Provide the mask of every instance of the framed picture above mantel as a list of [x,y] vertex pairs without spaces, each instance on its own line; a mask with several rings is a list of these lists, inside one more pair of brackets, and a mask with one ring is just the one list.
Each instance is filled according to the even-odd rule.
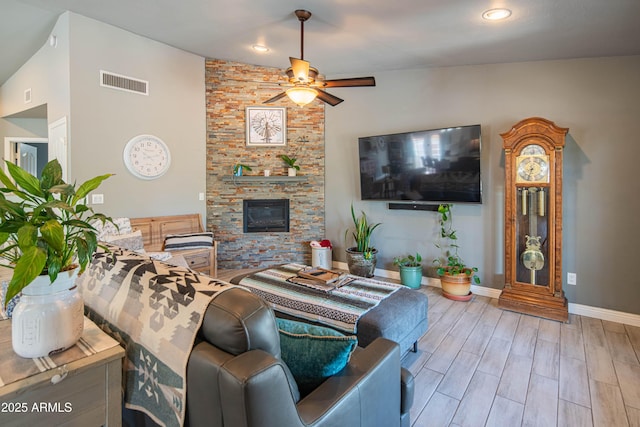
[[246,146],[266,146],[270,147],[287,145],[286,122],[286,108],[282,107],[246,107]]

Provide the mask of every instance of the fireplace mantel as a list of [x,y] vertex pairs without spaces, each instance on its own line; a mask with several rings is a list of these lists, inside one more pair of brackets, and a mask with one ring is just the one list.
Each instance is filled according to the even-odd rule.
[[223,182],[239,183],[250,184],[258,184],[281,183],[287,183],[306,182],[309,178],[305,176],[263,176],[259,175],[249,176],[230,176],[223,176],[222,179]]

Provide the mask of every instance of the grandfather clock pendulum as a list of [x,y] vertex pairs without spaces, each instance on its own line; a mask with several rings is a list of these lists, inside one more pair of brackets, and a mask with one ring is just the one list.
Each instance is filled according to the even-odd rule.
[[562,162],[565,139],[568,129],[557,127],[553,122],[535,117],[520,121],[508,132],[501,134],[504,142],[505,162],[505,286],[499,298],[499,307],[510,310],[560,321],[568,321],[567,301],[562,290]]

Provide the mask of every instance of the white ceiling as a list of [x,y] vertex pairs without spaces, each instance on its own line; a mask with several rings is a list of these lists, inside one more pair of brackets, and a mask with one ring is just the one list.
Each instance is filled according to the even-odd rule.
[[[0,0],[0,85],[43,45],[59,14],[68,10],[206,57],[281,68],[287,68],[289,56],[300,57],[300,24],[292,12],[296,9],[308,9],[314,14],[305,25],[305,58],[329,78],[350,76],[375,75],[376,71],[432,67],[640,54],[640,0],[315,0]],[[509,7],[514,13],[506,22],[488,22],[481,19],[483,10],[497,6]],[[250,47],[255,43],[266,44],[271,50],[266,54],[255,53]]]

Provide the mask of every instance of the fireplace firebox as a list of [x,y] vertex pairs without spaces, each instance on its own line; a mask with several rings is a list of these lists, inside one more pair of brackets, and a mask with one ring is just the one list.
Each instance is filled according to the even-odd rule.
[[289,199],[250,199],[248,200],[243,200],[243,229],[244,233],[266,232],[289,232]]

